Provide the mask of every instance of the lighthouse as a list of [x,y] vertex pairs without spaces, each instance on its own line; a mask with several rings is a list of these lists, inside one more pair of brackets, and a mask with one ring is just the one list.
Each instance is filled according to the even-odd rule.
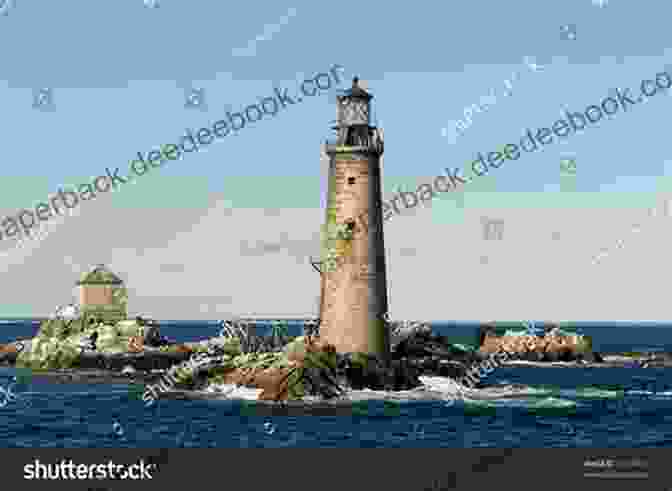
[[319,270],[321,274],[320,315],[320,337],[335,346],[338,352],[362,352],[386,357],[390,351],[389,336],[383,316],[388,311],[385,252],[383,230],[380,162],[383,151],[382,130],[371,125],[370,114],[372,95],[359,86],[359,80],[355,76],[351,88],[336,97],[337,107],[336,125],[332,127],[336,134],[335,140],[324,143],[323,151],[328,158],[328,194],[326,202],[326,223],[322,231],[322,254]]

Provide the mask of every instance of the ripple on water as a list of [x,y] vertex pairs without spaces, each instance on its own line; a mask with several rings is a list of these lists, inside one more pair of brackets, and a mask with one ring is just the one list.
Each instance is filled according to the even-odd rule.
[[610,399],[623,398],[625,394],[625,390],[619,389],[615,390],[603,389],[596,387],[582,387],[574,390],[576,398],[587,399]]
[[576,402],[568,399],[564,399],[553,397],[547,397],[543,398],[511,399],[469,400],[468,404],[479,405],[486,405],[500,407],[534,409],[548,408],[551,409],[573,408],[577,406]]

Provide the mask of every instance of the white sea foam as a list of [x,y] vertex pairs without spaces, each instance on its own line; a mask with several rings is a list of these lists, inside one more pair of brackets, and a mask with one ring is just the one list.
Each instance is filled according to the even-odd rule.
[[234,384],[212,384],[205,388],[203,392],[220,395],[224,398],[233,399],[253,401],[257,401],[260,395],[263,391],[262,389],[252,388],[241,386]]
[[525,398],[512,398],[485,400],[476,400],[470,401],[471,405],[484,406],[504,407],[511,408],[542,409],[551,409],[575,407],[577,403],[571,400],[552,397],[531,399]]
[[628,395],[634,395],[657,396],[672,396],[672,391],[661,391],[661,392],[642,390],[627,390],[625,393]]
[[[476,405],[515,406],[540,408],[541,407],[569,407],[576,404],[572,401],[556,397],[538,397],[553,393],[551,389],[536,388],[520,385],[501,385],[477,389],[460,386],[452,379],[445,377],[432,377],[420,376],[422,385],[414,389],[402,391],[390,391],[366,389],[360,390],[347,390],[341,397],[327,401],[319,397],[305,397],[302,402],[309,405],[315,403],[345,404],[369,400],[376,401],[393,401],[399,403],[418,401],[460,401],[465,404]],[[262,390],[253,388],[241,387],[231,384],[211,384],[202,392],[212,395],[218,395],[217,399],[258,401]]]
[[629,390],[625,391],[626,394],[631,395],[654,395],[657,393],[653,391],[643,390],[636,390],[632,389],[634,390]]
[[588,387],[584,388],[579,388],[572,391],[577,395],[583,398],[595,399],[610,398],[622,398],[624,393],[623,391],[602,389],[593,387]]

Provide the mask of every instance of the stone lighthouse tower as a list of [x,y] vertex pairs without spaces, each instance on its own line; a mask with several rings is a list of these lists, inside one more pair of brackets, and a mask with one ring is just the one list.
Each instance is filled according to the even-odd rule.
[[337,97],[337,112],[335,141],[329,141],[322,147],[329,160],[329,175],[326,221],[322,236],[320,324],[320,337],[333,344],[339,352],[360,352],[387,356],[390,350],[389,337],[383,317],[388,310],[384,240],[383,231],[380,158],[383,152],[382,131],[370,124],[370,102],[373,97],[359,86],[356,76],[351,88]]

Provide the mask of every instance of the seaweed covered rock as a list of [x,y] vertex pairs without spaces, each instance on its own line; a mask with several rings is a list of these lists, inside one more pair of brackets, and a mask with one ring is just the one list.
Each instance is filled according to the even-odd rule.
[[301,399],[304,394],[301,382],[303,368],[300,363],[290,362],[285,366],[273,366],[273,361],[269,360],[268,366],[257,364],[253,366],[243,366],[235,369],[217,378],[219,382],[227,384],[233,384],[262,389],[260,400],[278,400]]
[[220,363],[208,369],[204,380],[195,372],[192,379],[184,382],[183,388],[204,388],[211,384],[238,385],[261,389],[260,399],[280,401],[285,400],[298,400],[308,396],[317,396],[327,399],[341,396],[346,388],[384,390],[408,390],[422,385],[419,379],[420,370],[407,359],[394,360],[361,353],[337,354],[334,346],[316,337],[299,337],[287,344],[282,352],[262,353],[249,353],[226,359],[226,363]]
[[[35,337],[30,345],[30,349],[26,349],[19,354],[16,359],[16,366],[44,370],[75,368],[80,366],[80,358],[93,352],[95,360],[101,356],[106,357],[131,353],[141,354],[145,352],[145,342],[147,330],[156,328],[138,320],[124,320],[111,325],[93,322],[81,317],[71,318],[50,318],[42,322]],[[91,364],[91,360],[87,359],[85,364]]]
[[208,353],[214,356],[225,356],[235,357],[243,354],[241,339],[234,337],[224,337],[220,336],[196,342],[183,343],[185,347],[195,352],[204,353]]
[[211,384],[231,384],[262,389],[260,396],[261,400],[277,400],[300,399],[304,396],[301,377],[302,364],[288,361],[279,353],[266,353],[262,354],[250,354],[240,355],[234,358],[226,357],[224,362],[208,369],[203,384],[199,383],[199,373],[194,373],[192,379],[184,382],[189,387],[199,387],[204,388]]
[[[260,400],[298,400],[307,395],[317,395],[327,398],[335,397],[343,393],[336,379],[336,352],[334,346],[314,338],[309,339],[301,337],[290,342],[281,352],[253,353],[240,354],[232,358],[227,356],[226,361],[208,369],[206,376],[206,386],[210,384],[233,384],[261,389]],[[186,381],[187,385],[200,386],[197,380]],[[193,375],[198,378],[198,374]]]
[[47,370],[66,368],[72,368],[78,366],[80,351],[79,346],[69,339],[47,338],[38,338],[33,339],[32,346],[30,352],[24,351],[19,354],[16,360],[16,367]]
[[296,343],[303,343],[305,347],[305,354],[302,363],[304,368],[303,373],[303,382],[307,394],[321,396],[325,398],[330,398],[339,396],[344,390],[339,383],[337,370],[338,364],[338,360],[335,346],[328,343],[318,337],[312,337],[310,338],[300,338]]

